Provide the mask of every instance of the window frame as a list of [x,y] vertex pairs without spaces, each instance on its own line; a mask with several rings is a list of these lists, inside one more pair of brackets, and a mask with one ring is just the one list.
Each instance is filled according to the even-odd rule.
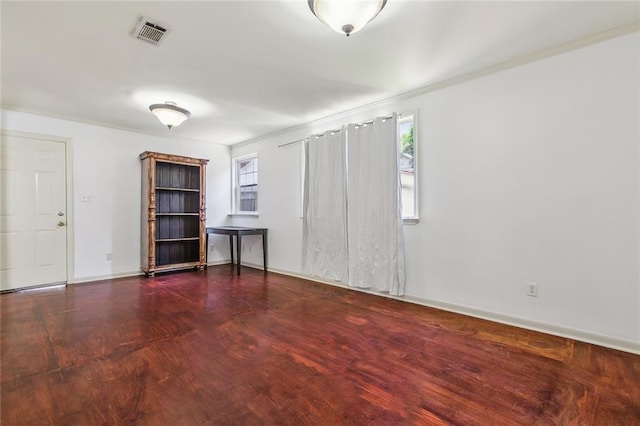
[[[259,204],[258,200],[259,188],[259,168],[258,153],[252,153],[232,158],[232,211],[231,215],[246,216],[259,216]],[[256,163],[256,181],[258,182],[256,185],[258,189],[256,191],[256,207],[255,211],[250,211],[240,210],[240,170],[239,163],[250,159],[255,159]]]
[[[419,115],[417,110],[411,110],[398,114],[397,125],[397,139],[398,155],[400,156],[402,152],[400,127],[402,119],[406,120],[408,117],[412,117],[413,127],[413,173],[414,177],[413,198],[413,203],[414,207],[413,215],[409,216],[408,214],[406,217],[403,210],[402,215],[403,224],[415,224],[419,223],[419,169],[419,138],[418,119]],[[398,174],[398,178],[402,179],[402,173],[399,167]]]

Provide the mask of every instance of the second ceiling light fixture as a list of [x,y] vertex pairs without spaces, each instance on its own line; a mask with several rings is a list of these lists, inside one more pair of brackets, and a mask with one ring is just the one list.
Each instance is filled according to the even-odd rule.
[[311,10],[318,19],[326,24],[337,32],[348,36],[360,30],[369,22],[374,19],[387,3],[387,0],[308,0],[308,4]]

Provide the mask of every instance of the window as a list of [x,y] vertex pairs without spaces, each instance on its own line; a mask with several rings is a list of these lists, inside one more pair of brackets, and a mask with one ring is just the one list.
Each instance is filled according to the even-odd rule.
[[402,216],[404,221],[408,223],[414,223],[418,220],[417,175],[416,159],[417,145],[415,114],[401,114],[398,119],[398,140],[400,151],[400,178],[401,186]]
[[238,214],[247,213],[257,213],[258,199],[258,162],[257,153],[245,156],[234,159],[233,167],[234,171],[234,213]]
[[[417,223],[419,219],[418,208],[418,183],[417,150],[418,140],[416,127],[416,122],[417,112],[398,114],[397,129],[397,138],[398,148],[400,152],[400,176],[401,190],[402,218],[404,223]],[[305,194],[304,187],[305,185],[304,180],[306,163],[305,161],[306,151],[304,141],[301,148],[301,217],[304,217],[304,200]]]

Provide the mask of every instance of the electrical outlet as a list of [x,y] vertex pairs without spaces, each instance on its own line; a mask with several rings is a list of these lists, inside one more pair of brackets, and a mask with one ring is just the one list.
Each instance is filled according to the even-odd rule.
[[106,261],[112,261],[112,253],[106,253]]
[[537,297],[538,295],[538,290],[537,283],[533,282],[528,282],[527,285],[527,295],[533,297]]

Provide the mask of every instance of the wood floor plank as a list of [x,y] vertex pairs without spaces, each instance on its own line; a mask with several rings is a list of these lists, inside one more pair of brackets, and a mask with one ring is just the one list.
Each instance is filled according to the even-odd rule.
[[49,371],[58,368],[58,362],[54,352],[54,348],[50,341],[45,322],[37,299],[25,294],[17,294],[12,298],[0,298],[0,380],[0,384],[37,374],[43,371]]
[[0,422],[4,425],[52,424],[97,425],[129,424],[150,425],[220,424],[225,425],[399,425],[526,425],[539,424],[640,425],[640,356],[398,301],[248,268],[239,277],[225,264],[202,272],[161,274],[153,278],[132,277],[50,290],[0,295]]

